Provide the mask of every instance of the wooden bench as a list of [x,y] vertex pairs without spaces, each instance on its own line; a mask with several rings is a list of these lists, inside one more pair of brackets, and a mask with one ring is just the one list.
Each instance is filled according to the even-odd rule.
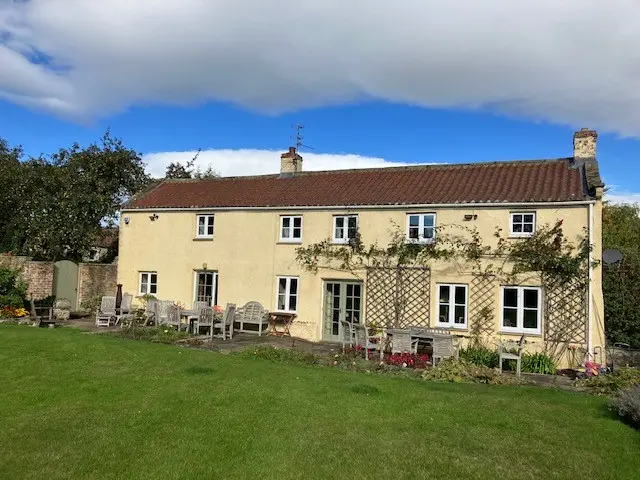
[[[242,307],[237,309],[234,318],[234,323],[238,325],[237,331],[245,333],[256,333],[260,336],[269,327],[268,318],[268,312],[258,301],[252,301],[247,303]],[[248,324],[257,326],[257,329],[248,329],[244,326]]]
[[30,298],[30,316],[33,322],[37,322],[39,327],[45,327],[54,328],[56,325],[55,319],[53,313],[53,307],[35,307],[34,303],[33,298]]

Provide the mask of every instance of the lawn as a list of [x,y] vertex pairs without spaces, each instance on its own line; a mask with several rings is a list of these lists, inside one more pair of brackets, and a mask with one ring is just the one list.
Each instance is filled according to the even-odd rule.
[[452,478],[609,479],[636,478],[640,469],[640,433],[618,421],[601,398],[541,388],[438,383],[341,371],[327,367],[296,365],[87,334],[77,330],[0,326],[0,478],[16,479],[95,478],[157,479],[162,478],[305,478],[388,478],[443,479]]

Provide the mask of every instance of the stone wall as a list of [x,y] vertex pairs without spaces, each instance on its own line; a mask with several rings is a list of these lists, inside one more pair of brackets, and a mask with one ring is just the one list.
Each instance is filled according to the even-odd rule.
[[30,260],[31,257],[0,254],[0,266],[5,267],[14,268],[20,270],[24,279],[29,284],[28,293],[33,295],[34,300],[41,299],[53,295],[53,279],[54,267],[52,262],[42,262]]
[[108,264],[80,263],[78,273],[78,306],[80,307],[84,301],[89,300],[97,296],[116,295],[117,273],[117,264]]

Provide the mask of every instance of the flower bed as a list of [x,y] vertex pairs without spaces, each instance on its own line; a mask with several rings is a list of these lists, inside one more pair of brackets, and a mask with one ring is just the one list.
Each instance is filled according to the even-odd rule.
[[0,308],[0,318],[20,318],[25,317],[29,315],[28,311],[24,308],[19,308],[11,306],[4,306]]

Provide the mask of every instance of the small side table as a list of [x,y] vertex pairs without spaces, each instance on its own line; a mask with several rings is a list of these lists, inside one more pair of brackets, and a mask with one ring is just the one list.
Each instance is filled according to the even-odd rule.
[[[268,318],[268,322],[270,327],[268,335],[276,336],[278,337],[291,336],[290,331],[290,327],[297,315],[291,312],[280,312],[277,311],[273,312],[269,312]],[[282,324],[282,328],[280,331],[277,327]]]

